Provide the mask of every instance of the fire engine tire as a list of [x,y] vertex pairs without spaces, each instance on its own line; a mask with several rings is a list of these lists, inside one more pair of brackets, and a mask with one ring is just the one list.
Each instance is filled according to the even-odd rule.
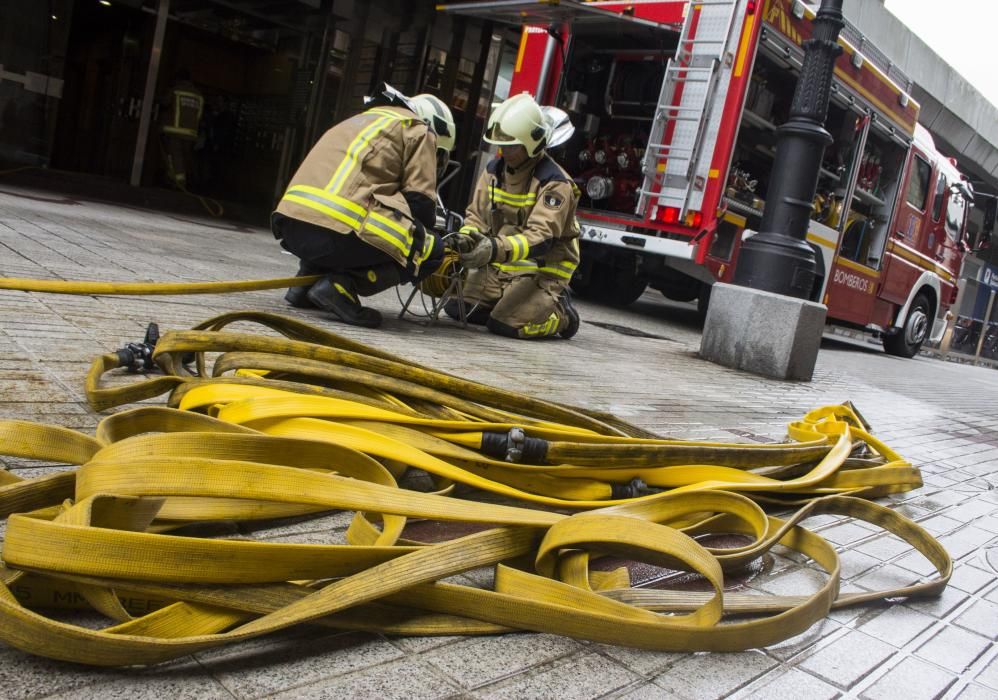
[[622,307],[628,306],[642,296],[648,285],[647,279],[607,263],[595,262],[593,267],[590,297],[594,299],[613,306]]
[[913,301],[906,316],[903,327],[896,333],[883,335],[883,347],[888,354],[904,358],[911,358],[916,355],[931,331],[932,319],[932,306],[928,298],[923,294],[918,294]]
[[[270,314],[236,311],[160,337],[154,357],[167,374],[130,383],[102,378],[118,366],[116,353],[96,358],[86,379],[87,396],[94,409],[107,409],[169,393],[168,406],[143,406],[104,417],[93,436],[59,426],[0,420],[0,450],[7,455],[78,467],[27,480],[0,469],[0,518],[7,518],[0,581],[0,641],[40,656],[102,666],[152,664],[304,624],[404,635],[494,634],[522,630],[664,651],[733,651],[766,646],[803,633],[835,608],[899,597],[939,596],[953,572],[951,557],[926,530],[896,511],[867,500],[921,486],[919,470],[874,436],[851,404],[822,407],[789,424],[786,443],[743,445],[658,438],[615,417],[511,392],[444,374],[301,321]],[[931,561],[937,577],[893,590],[840,593],[840,561],[833,544],[803,526],[807,519],[827,514],[855,518],[898,537]],[[247,522],[307,515],[331,510],[354,512],[344,544],[278,543],[171,532],[196,522]],[[778,544],[804,555],[827,574],[819,584],[799,595],[751,596],[725,590],[725,572],[749,567]],[[710,584],[707,592],[632,589],[627,569],[596,571],[589,559],[607,555],[698,573]],[[407,518],[465,523],[452,538],[430,543],[405,538]],[[54,607],[98,611],[115,622],[98,631],[44,613]],[[425,470],[439,485],[436,494],[403,489],[396,480],[408,466]],[[454,575],[487,565],[496,571],[495,585],[481,589],[454,582]],[[713,548],[696,537],[726,532],[748,536],[745,546]],[[503,504],[451,496],[454,482],[502,496]],[[485,454],[485,432],[507,433],[506,461]],[[233,322],[262,324],[267,333],[235,333],[226,327]],[[198,377],[186,372],[177,360],[189,351],[197,354]],[[769,516],[759,504],[773,502],[796,513]]]

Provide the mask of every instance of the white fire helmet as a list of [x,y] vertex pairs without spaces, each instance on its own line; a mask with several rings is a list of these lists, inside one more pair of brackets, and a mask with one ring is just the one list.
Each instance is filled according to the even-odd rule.
[[547,147],[553,125],[545,116],[541,108],[529,93],[522,93],[508,99],[497,106],[492,113],[489,119],[484,139],[488,143],[501,146],[520,145],[525,147],[530,158],[536,157]]
[[408,99],[417,115],[425,121],[437,137],[437,147],[450,153],[454,148],[456,141],[456,128],[453,116],[447,105],[436,96],[429,94],[419,94]]

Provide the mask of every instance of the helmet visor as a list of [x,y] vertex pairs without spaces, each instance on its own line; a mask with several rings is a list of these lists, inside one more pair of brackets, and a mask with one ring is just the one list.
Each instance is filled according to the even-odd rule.
[[496,120],[488,125],[484,138],[486,142],[496,145],[508,145],[519,144],[520,140],[508,134],[502,130],[499,120]]

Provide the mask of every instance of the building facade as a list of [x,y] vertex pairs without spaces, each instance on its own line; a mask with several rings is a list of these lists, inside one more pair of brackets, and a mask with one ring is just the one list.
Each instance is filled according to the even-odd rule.
[[264,210],[271,206],[307,150],[330,125],[361,109],[363,98],[382,80],[409,94],[429,91],[453,106],[458,128],[456,159],[466,167],[447,187],[445,196],[456,204],[468,195],[490,102],[505,97],[519,33],[513,28],[438,13],[432,0],[49,0],[5,0],[0,6],[0,158],[3,167],[38,166],[153,186],[165,179],[159,128],[170,86],[185,71],[206,99],[190,189]]

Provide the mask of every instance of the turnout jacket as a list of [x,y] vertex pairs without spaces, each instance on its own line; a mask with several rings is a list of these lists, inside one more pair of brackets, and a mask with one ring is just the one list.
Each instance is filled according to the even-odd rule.
[[161,127],[161,132],[166,135],[178,137],[189,140],[196,140],[203,111],[204,99],[200,91],[189,81],[181,81],[172,87],[166,101],[165,115]]
[[461,230],[464,234],[476,231],[494,237],[498,254],[493,265],[508,273],[532,273],[568,284],[579,262],[579,230],[575,217],[580,192],[564,170],[545,153],[515,169],[508,167],[501,157],[491,161],[481,175],[466,213],[465,223]]
[[327,131],[310,151],[294,175],[272,218],[275,235],[279,236],[278,218],[285,216],[329,229],[330,235],[351,234],[387,254],[403,267],[415,272],[432,249],[432,236],[424,236],[424,229],[434,225],[437,171],[436,156],[436,137],[419,117],[405,107],[374,107],[338,124]]

